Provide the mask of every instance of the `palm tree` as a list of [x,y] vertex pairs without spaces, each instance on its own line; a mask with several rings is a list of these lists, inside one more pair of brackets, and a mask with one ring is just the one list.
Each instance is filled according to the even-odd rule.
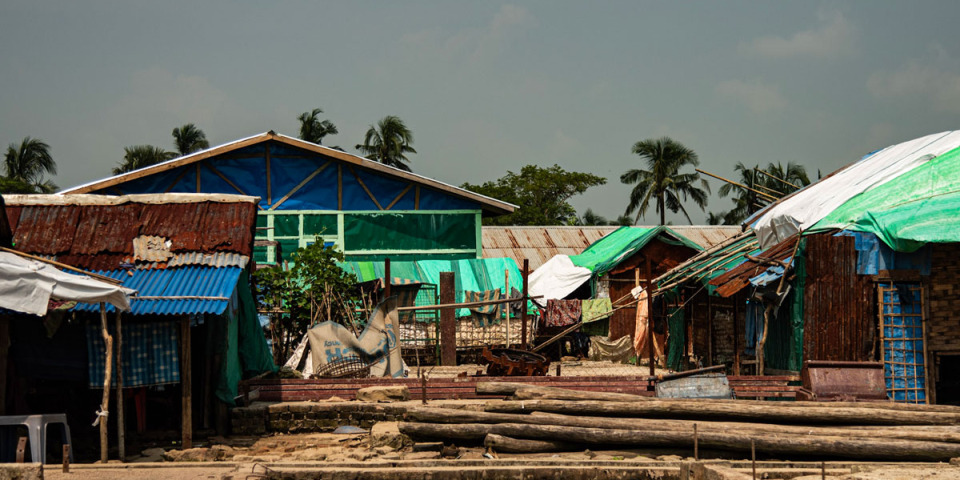
[[160,147],[149,145],[139,145],[124,148],[125,153],[122,161],[112,171],[114,175],[122,174],[166,161],[176,157],[176,153],[167,151]]
[[[681,173],[680,170],[687,165],[695,166],[699,164],[697,153],[668,137],[664,137],[657,139],[649,139],[635,143],[631,151],[646,161],[648,170],[632,169],[621,175],[621,182],[625,184],[636,184],[630,194],[629,202],[625,215],[637,211],[635,223],[645,215],[652,201],[655,201],[655,209],[660,214],[660,225],[666,225],[665,214],[667,209],[674,213],[682,212],[689,222],[690,218],[682,202],[689,198],[703,210],[707,201],[707,196],[710,190],[707,182],[699,177],[699,173]],[[702,187],[697,186],[698,181]]]
[[50,147],[40,139],[28,137],[23,139],[19,147],[14,143],[9,144],[4,161],[4,171],[7,178],[31,185],[38,191],[42,193],[51,193],[57,190],[57,186],[50,181],[43,179],[45,173],[56,174],[56,164],[49,153]]
[[204,132],[198,128],[193,123],[189,123],[177,128],[173,129],[172,134],[176,151],[182,156],[188,155],[197,151],[209,148],[209,144]]
[[605,217],[596,213],[590,208],[588,208],[581,217],[575,220],[574,225],[583,226],[603,226],[611,224]]
[[316,117],[324,111],[320,108],[316,108],[309,112],[304,112],[297,118],[300,122],[300,131],[299,138],[306,141],[320,145],[322,145],[323,138],[328,135],[334,135],[338,133],[337,127],[330,120],[320,120]]
[[364,138],[363,144],[358,144],[355,148],[359,150],[369,159],[406,171],[411,171],[410,167],[404,162],[410,162],[405,154],[418,152],[411,146],[414,141],[412,131],[408,129],[400,118],[391,114],[378,121],[376,127],[371,125]]
[[747,189],[728,183],[720,187],[718,193],[722,198],[735,192],[734,208],[725,214],[725,224],[738,224],[742,222],[765,205],[811,183],[803,166],[789,161],[785,168],[780,162],[774,163],[769,163],[764,171],[770,175],[759,172],[759,165],[755,167],[748,167],[739,161],[734,169],[741,174],[739,182],[751,189]]

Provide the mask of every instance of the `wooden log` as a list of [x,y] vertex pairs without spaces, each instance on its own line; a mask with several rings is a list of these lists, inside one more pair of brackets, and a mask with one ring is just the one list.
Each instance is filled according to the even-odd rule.
[[960,427],[823,427],[780,425],[757,423],[699,421],[682,420],[619,418],[575,416],[538,412],[527,414],[514,414],[483,412],[438,408],[417,408],[406,412],[406,419],[421,422],[455,424],[485,423],[489,424],[504,423],[549,425],[612,429],[685,431],[692,432],[695,422],[701,432],[737,432],[744,435],[787,434],[799,436],[838,436],[850,438],[876,438],[960,443]]
[[[525,399],[620,401],[642,401],[657,400],[656,398],[629,394],[619,394],[613,395],[600,392],[591,392],[554,387],[546,387],[516,382],[477,382],[475,391],[479,394],[514,396]],[[806,409],[815,408],[831,409],[840,408],[849,408],[891,410],[906,412],[928,412],[954,414],[960,416],[960,406],[944,405],[909,404],[890,402],[777,402],[776,407]],[[665,402],[709,402],[718,404],[770,406],[771,402],[760,400],[685,399],[658,399]],[[517,394],[521,390],[527,390],[532,393]],[[731,385],[741,382],[730,381]]]
[[181,402],[182,422],[182,438],[181,449],[187,449],[192,448],[193,427],[192,414],[192,354],[190,322],[189,318],[185,316],[181,318],[181,378],[180,378],[182,390]]
[[[754,444],[757,451],[766,454],[793,456],[824,456],[840,458],[912,461],[943,461],[960,455],[960,444],[914,441],[861,439],[848,439],[843,437],[829,436],[804,437],[771,434],[753,437],[734,432],[701,432],[698,436],[699,445],[704,448],[741,452],[750,451]],[[666,447],[693,448],[693,435],[689,432],[681,432],[657,430],[628,430],[521,424],[464,424],[456,425],[400,422],[398,430],[416,440],[441,440],[480,441],[490,434],[494,434],[513,438],[555,441],[558,437],[577,445],[641,447]]]
[[583,401],[574,402],[547,400],[517,401],[495,401],[486,403],[485,411],[503,413],[520,413],[539,411],[572,415],[587,415],[608,417],[663,418],[707,420],[733,420],[753,422],[798,424],[879,425],[954,425],[960,422],[960,415],[935,412],[907,412],[891,410],[847,408],[796,408],[779,406],[777,401],[764,404],[739,404],[734,402],[692,401],[678,401],[657,399],[643,402],[617,402]]
[[551,452],[574,451],[579,449],[576,445],[566,442],[551,440],[542,440],[520,439],[505,436],[496,434],[488,434],[484,439],[483,445],[496,451],[508,453],[542,453]]

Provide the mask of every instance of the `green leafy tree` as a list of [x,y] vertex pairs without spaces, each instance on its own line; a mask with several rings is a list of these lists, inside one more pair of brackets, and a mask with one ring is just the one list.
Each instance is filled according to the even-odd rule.
[[588,188],[605,184],[607,179],[588,173],[568,172],[557,165],[545,169],[535,165],[526,165],[517,173],[508,171],[506,176],[478,185],[464,183],[461,188],[517,205],[518,209],[508,215],[484,220],[484,224],[491,225],[567,225],[576,221],[576,209],[567,202],[571,197],[584,193]]
[[139,145],[124,148],[125,153],[123,159],[112,171],[114,175],[118,175],[163,162],[176,157],[176,153],[167,151],[160,147],[148,145]]
[[605,217],[594,212],[592,209],[588,208],[577,220],[575,223],[576,225],[585,226],[603,226],[611,224]]
[[379,121],[376,126],[371,125],[366,133],[362,144],[358,144],[355,148],[361,152],[366,158],[406,171],[410,171],[409,160],[406,155],[418,153],[412,146],[414,140],[412,132],[398,116],[388,115]]
[[810,180],[803,166],[790,162],[785,166],[779,162],[770,164],[763,170],[771,175],[766,175],[756,170],[760,167],[748,167],[739,161],[734,168],[740,174],[739,183],[750,188],[745,188],[728,183],[721,186],[718,190],[718,194],[723,197],[733,194],[734,206],[730,211],[725,213],[723,223],[728,224],[739,224],[765,205],[810,184]]
[[275,358],[284,359],[292,341],[298,341],[308,328],[320,322],[329,320],[349,326],[356,332],[360,331],[359,320],[355,313],[357,305],[363,305],[356,277],[337,266],[344,261],[343,253],[325,245],[320,237],[312,245],[299,249],[292,254],[293,267],[286,271],[279,265],[257,270],[254,278],[261,309],[273,313],[271,321]]
[[328,119],[321,120],[317,117],[324,111],[318,107],[309,112],[305,112],[296,118],[300,123],[300,129],[299,138],[306,141],[321,145],[325,136],[338,134],[338,128]]
[[173,129],[172,134],[176,151],[181,157],[201,150],[209,148],[209,143],[204,132],[192,123],[188,123],[178,128]]
[[28,137],[23,138],[19,146],[14,143],[9,144],[4,160],[4,176],[10,180],[31,186],[34,191],[28,193],[51,193],[59,189],[52,181],[44,179],[45,174],[56,174],[57,170],[56,164],[51,156],[49,145],[39,139]]
[[28,194],[39,193],[37,187],[19,180],[9,178],[4,176],[0,176],[0,194]]
[[631,192],[625,215],[629,215],[636,211],[636,222],[645,215],[652,203],[660,218],[660,225],[666,225],[665,212],[669,210],[674,213],[682,212],[690,223],[690,218],[682,203],[689,199],[702,209],[706,206],[708,194],[710,190],[707,182],[699,177],[698,173],[681,173],[682,168],[689,166],[697,166],[699,162],[697,154],[692,150],[668,137],[664,137],[657,139],[649,139],[635,143],[631,151],[642,158],[646,163],[647,169],[630,169],[620,177],[622,184],[636,184]]

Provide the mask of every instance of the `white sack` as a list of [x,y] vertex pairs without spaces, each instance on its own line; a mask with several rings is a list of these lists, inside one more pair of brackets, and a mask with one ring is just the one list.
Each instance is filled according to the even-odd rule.
[[307,333],[309,338],[313,371],[317,371],[325,365],[344,358],[355,357],[367,362],[376,362],[371,366],[370,375],[376,377],[382,376],[401,377],[405,376],[405,367],[398,342],[399,336],[399,324],[396,297],[390,297],[379,304],[371,315],[371,319],[358,339],[352,332],[342,325],[331,321],[323,322],[309,329]]
[[88,303],[107,302],[124,311],[130,311],[130,306],[128,296],[134,294],[133,290],[100,281],[84,275],[68,274],[49,264],[25,258],[12,253],[0,252],[0,307],[19,312],[42,316],[46,315],[48,303],[51,298],[63,301],[74,301]]
[[809,228],[856,195],[877,186],[881,185],[938,156],[960,146],[960,131],[930,135],[888,147],[796,193],[770,209],[752,225],[762,248],[769,248],[802,230]]

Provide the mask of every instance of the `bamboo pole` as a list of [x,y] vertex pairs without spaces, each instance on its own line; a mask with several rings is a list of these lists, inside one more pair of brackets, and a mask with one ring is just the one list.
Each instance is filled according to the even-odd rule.
[[119,459],[122,463],[125,458],[125,435],[123,386],[123,340],[121,326],[121,312],[117,308],[115,321],[116,329],[117,351],[117,419],[118,451]]
[[715,178],[747,190],[772,200],[776,200],[777,197],[768,194],[739,183],[719,176],[699,169],[694,169],[698,172]]
[[105,303],[100,301],[101,333],[105,343],[105,370],[103,392],[100,410],[98,414],[101,454],[101,463],[108,463],[108,424],[107,426],[112,371],[113,349],[113,339],[108,330],[108,326]]
[[528,349],[527,334],[527,322],[528,318],[527,311],[527,303],[529,299],[528,283],[529,271],[529,260],[525,258],[523,261],[522,280],[522,293],[521,322],[521,349],[525,350]]
[[[505,347],[509,349],[510,347],[510,321],[511,311],[510,304],[507,304],[505,315]],[[504,297],[510,297],[509,270],[505,269]]]
[[757,167],[754,167],[754,170],[760,173],[776,180],[782,183],[791,187],[799,189],[803,187],[792,183],[771,174]]

